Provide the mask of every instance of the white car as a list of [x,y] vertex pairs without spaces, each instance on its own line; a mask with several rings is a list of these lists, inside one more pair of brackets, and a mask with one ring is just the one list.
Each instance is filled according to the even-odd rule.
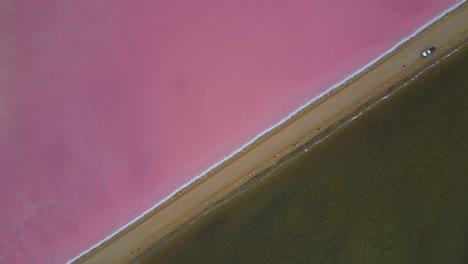
[[428,49],[423,51],[421,55],[422,55],[423,58],[426,58],[427,57],[434,52],[435,52],[436,48],[434,47],[432,47]]

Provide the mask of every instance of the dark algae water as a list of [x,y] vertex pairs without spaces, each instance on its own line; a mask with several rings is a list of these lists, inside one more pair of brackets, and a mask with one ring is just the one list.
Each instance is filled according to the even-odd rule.
[[401,263],[468,263],[468,47],[461,50],[428,70],[411,83],[377,104],[360,116],[332,133],[323,140],[289,160],[262,179],[252,184],[242,192],[198,219],[175,235],[156,245],[152,251],[141,259],[142,263]]

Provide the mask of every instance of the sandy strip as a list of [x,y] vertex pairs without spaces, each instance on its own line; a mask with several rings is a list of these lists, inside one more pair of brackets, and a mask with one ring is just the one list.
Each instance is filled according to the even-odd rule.
[[[293,151],[317,141],[343,121],[351,118],[374,102],[408,81],[419,72],[423,70],[464,43],[468,40],[468,4],[464,3],[458,8],[435,23],[353,78],[322,97],[293,116],[288,120],[200,179],[178,193],[161,205],[102,244],[71,262],[82,263],[117,263],[128,262],[168,235],[174,233],[178,228],[204,213],[253,178],[287,158]],[[421,59],[421,51],[433,46],[437,47],[437,51],[426,59]]]

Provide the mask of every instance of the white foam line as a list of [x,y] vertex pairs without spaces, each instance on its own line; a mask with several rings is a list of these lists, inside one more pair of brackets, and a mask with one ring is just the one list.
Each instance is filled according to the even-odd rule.
[[213,165],[190,181],[180,187],[165,198],[122,227],[93,246],[67,262],[67,264],[71,264],[112,238],[150,213],[176,195],[176,194],[190,186],[213,170],[243,151],[255,142],[277,128],[312,104],[317,100],[321,98],[369,68],[380,60],[394,51],[400,46],[405,43],[436,22],[449,13],[453,11],[466,2],[468,0],[462,0],[429,21],[413,33],[399,42],[391,48],[367,64],[363,67],[336,84],[319,95],[313,98],[283,119],[271,127],[265,130],[248,142],[239,148],[231,154]]

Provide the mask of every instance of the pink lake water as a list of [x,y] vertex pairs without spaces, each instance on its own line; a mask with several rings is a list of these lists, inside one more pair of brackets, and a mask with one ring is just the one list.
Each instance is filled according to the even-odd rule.
[[253,0],[231,1],[206,0],[200,1],[127,1],[119,0],[69,1],[39,0],[20,1],[1,1],[0,19],[0,263],[63,263],[82,253],[146,211],[180,187],[306,103],[383,53],[434,17],[455,4],[457,0],[357,0],[269,1]]

